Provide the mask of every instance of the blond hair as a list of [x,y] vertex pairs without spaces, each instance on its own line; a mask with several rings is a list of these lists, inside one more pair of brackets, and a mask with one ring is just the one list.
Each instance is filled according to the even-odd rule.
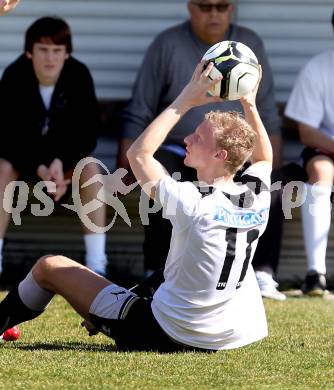
[[227,158],[224,163],[227,171],[230,174],[235,174],[237,170],[241,168],[244,163],[251,155],[254,149],[257,136],[256,132],[253,129],[238,112],[229,111],[229,112],[211,111],[205,115],[205,120],[209,121],[213,126],[213,130],[218,150],[226,150],[227,154]]

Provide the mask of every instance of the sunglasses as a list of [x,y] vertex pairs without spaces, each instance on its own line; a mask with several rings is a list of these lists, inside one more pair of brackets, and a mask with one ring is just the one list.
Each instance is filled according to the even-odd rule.
[[217,12],[223,13],[226,12],[230,5],[230,4],[223,3],[225,4],[208,4],[204,3],[192,2],[192,4],[196,5],[199,9],[202,12],[210,13],[214,8]]

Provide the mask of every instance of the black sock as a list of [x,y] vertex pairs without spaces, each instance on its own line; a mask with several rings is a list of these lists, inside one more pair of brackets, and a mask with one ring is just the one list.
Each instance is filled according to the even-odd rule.
[[32,319],[40,315],[44,311],[37,311],[29,309],[22,301],[19,295],[18,290],[18,285],[11,290],[0,304],[0,335],[5,331],[10,328],[18,324]]

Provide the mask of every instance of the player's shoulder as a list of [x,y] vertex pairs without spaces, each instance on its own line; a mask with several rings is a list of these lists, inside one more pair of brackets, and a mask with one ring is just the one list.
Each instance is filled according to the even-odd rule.
[[214,193],[214,187],[208,186],[203,183],[186,181],[181,182],[181,181],[176,180],[171,177],[166,175],[165,177],[161,179],[158,186],[160,199],[163,198],[166,202],[166,196],[171,198],[180,203],[183,203],[187,205],[187,207],[198,207],[201,202],[201,200]]
[[262,161],[258,162],[253,164],[248,167],[242,174],[240,178],[240,183],[246,185],[252,191],[257,195],[263,192],[270,192],[271,178],[270,180],[272,168],[268,162]]
[[186,191],[191,192],[195,194],[200,194],[200,187],[197,182],[186,181],[182,181],[176,180],[172,177],[168,175],[165,175],[164,177],[160,179],[159,184],[160,186],[177,188],[182,191]]

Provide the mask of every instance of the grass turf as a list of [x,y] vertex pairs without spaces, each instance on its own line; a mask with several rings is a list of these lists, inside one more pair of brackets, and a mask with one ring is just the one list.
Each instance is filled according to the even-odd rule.
[[291,298],[284,302],[266,301],[266,309],[269,323],[270,336],[262,341],[240,349],[209,354],[201,353],[160,354],[154,353],[124,353],[116,352],[111,341],[101,334],[90,339],[80,325],[80,319],[62,298],[57,297],[44,314],[34,321],[20,325],[22,335],[19,341],[0,344],[0,389],[12,390],[17,389],[159,389],[280,389],[334,389],[334,301],[317,298]]

